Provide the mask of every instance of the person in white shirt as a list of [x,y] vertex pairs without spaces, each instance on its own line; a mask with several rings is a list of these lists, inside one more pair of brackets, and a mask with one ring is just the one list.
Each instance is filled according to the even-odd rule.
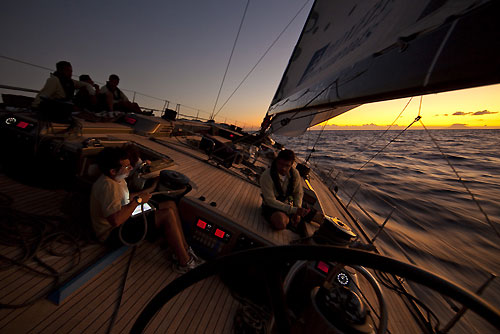
[[[132,167],[126,151],[122,148],[109,147],[102,150],[98,156],[98,164],[102,174],[92,186],[90,201],[90,212],[93,228],[98,239],[111,246],[120,246],[119,235],[119,227],[129,219],[138,205],[148,202],[151,198],[151,192],[156,188],[156,184],[147,189],[140,192],[130,194],[125,180],[128,176]],[[198,265],[202,262],[194,253],[185,240],[177,207],[174,201],[166,201],[159,204],[159,208],[155,213],[155,227],[163,234],[174,253],[178,262],[174,268],[178,272],[183,273]],[[148,228],[148,234],[156,232]]]
[[82,88],[78,89],[76,93],[74,98],[74,102],[77,107],[82,110],[93,111],[97,111],[97,94],[99,91],[100,87],[96,84],[94,82],[89,75],[85,74],[79,76],[80,83],[81,81],[90,85],[85,86]]
[[106,84],[107,85],[102,86],[99,92],[100,103],[102,108],[109,112],[118,111],[127,112],[142,113],[141,109],[137,103],[130,102],[126,95],[118,88],[118,86],[120,80],[117,74],[111,74]]
[[60,121],[67,121],[71,116],[71,114],[74,110],[73,100],[75,92],[75,89],[85,88],[91,90],[95,89],[90,84],[72,79],[72,64],[66,61],[59,61],[56,65],[56,71],[47,79],[45,84],[36,96],[32,104],[32,108],[39,111],[42,117],[49,120]]

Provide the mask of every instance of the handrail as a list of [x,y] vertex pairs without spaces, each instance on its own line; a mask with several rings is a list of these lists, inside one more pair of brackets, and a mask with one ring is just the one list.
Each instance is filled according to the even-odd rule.
[[1,85],[0,83],[0,89],[4,89],[13,90],[21,91],[33,93],[37,93],[40,91],[38,90],[37,90],[26,88],[19,87],[7,85]]
[[[204,113],[209,115],[209,113],[200,109],[181,104],[177,104],[176,110],[179,116],[186,117],[196,120],[208,121],[210,118],[200,117],[200,113]],[[163,110],[147,107],[139,106],[143,109],[151,111],[160,113],[160,118],[169,106],[171,102],[167,100],[153,97],[151,96],[134,91],[126,89],[121,90],[132,92],[134,93],[133,98],[134,103],[135,101],[136,95],[140,95],[159,100],[165,102]],[[39,90],[32,89],[14,86],[0,84],[0,89],[5,89],[10,90],[27,92],[32,93],[38,93]],[[180,113],[180,108],[182,107],[187,108],[196,111],[196,116]],[[232,123],[237,124],[237,120],[233,120],[226,117],[222,123],[226,123],[228,120]],[[242,123],[242,128],[246,128],[246,123]]]

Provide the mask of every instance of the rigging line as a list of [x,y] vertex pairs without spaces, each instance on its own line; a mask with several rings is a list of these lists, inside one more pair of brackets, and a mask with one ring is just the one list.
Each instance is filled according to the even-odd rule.
[[428,70],[424,80],[423,87],[425,87],[428,85],[430,78],[438,59],[442,52],[444,48],[444,47],[448,40],[456,25],[459,19],[455,19],[455,20],[451,25],[441,43],[438,50],[436,52],[433,59],[431,64]]
[[[394,120],[388,128],[381,134],[375,138],[375,140],[367,146],[361,151],[356,153],[354,153],[346,158],[346,161],[354,156],[359,154],[365,151],[372,146],[387,133],[394,124],[399,118],[406,109],[410,103],[412,101],[413,97],[411,97],[405,106],[399,114]],[[422,97],[420,101],[420,107],[422,102]],[[419,110],[418,117],[420,114],[420,108],[419,106]]]
[[268,134],[269,135],[270,135],[289,124],[291,120],[296,120],[308,117],[315,116],[322,113],[329,112],[335,109],[335,107],[326,109],[321,111],[318,111],[310,114],[299,116],[301,117],[295,117],[299,112],[303,111],[302,109],[307,107],[310,104],[317,98],[333,85],[337,81],[334,81],[327,86],[310,100],[302,107],[297,109],[291,118],[285,118],[281,121],[286,120],[288,120],[288,122],[283,124],[282,122],[281,127],[279,127],[275,129],[271,129]]
[[[287,125],[293,120],[297,120],[306,117],[314,116],[323,113],[331,111],[337,108],[334,107],[320,111],[310,114],[295,118],[295,116],[310,104],[328,89],[334,84],[336,84],[337,95],[338,97],[338,88],[344,84],[346,84],[355,79],[363,74],[366,70],[361,72],[339,85],[339,78],[338,78],[323,89],[309,101],[303,106],[295,109],[296,111],[291,118],[285,118],[282,120],[287,120],[287,123],[284,124],[279,128],[273,131],[276,131],[283,127]],[[269,134],[274,133],[271,130]],[[351,108],[352,109],[355,107]]]
[[[336,80],[332,82],[327,86],[323,89],[303,106],[295,109],[293,109],[297,111],[293,114],[291,118],[285,118],[281,121],[287,120],[287,122],[283,124],[282,122],[282,126],[274,130],[271,129],[267,134],[269,135],[275,132],[289,124],[292,120],[296,120],[308,117],[315,116],[322,113],[329,112],[336,109],[336,107],[334,107],[319,111],[309,114],[298,117],[295,117],[296,115],[309,105],[322,94],[334,84],[337,84],[336,90],[337,88],[337,91],[339,86],[338,81],[338,77]],[[359,104],[356,106],[356,107],[359,106]],[[354,109],[354,107],[350,109]],[[345,81],[348,82],[350,81]]]
[[306,160],[305,162],[307,163],[310,159],[313,152],[315,152],[315,147],[319,141],[319,140],[321,136],[324,131],[327,124],[327,121],[325,121],[323,127],[316,140],[311,150],[310,151],[309,155]]
[[42,66],[34,64],[20,60],[2,55],[0,55],[0,59],[1,58],[15,62],[21,63],[27,65],[42,69],[50,71],[54,71],[54,69],[53,68],[49,68]]
[[463,186],[469,194],[481,212],[484,216],[487,222],[493,229],[498,237],[500,237],[500,233],[496,227],[493,223],[489,218],[487,214],[483,209],[479,202],[464,181],[461,177],[458,172],[453,165],[439,145],[436,139],[432,136],[430,132],[425,126],[420,119],[420,122],[429,136],[448,164],[456,176],[457,176],[458,180]]
[[225,71],[217,96],[212,113],[210,118],[212,119],[216,116],[214,114],[223,85],[230,65],[232,58],[241,30],[247,11],[249,4],[250,0],[247,0],[246,6],[243,14],[237,34],[234,42],[228,62]]
[[217,116],[224,107],[229,101],[236,92],[246,80],[259,64],[278,40],[280,39],[282,35],[302,11],[309,2],[311,0],[307,0],[304,4],[298,11],[276,38],[267,49],[257,62],[252,68],[246,75],[236,88],[230,95],[214,116],[214,117]]
[[422,103],[423,96],[421,94],[420,99],[419,107],[418,116],[420,116]]
[[[315,115],[331,111],[335,109],[335,107],[316,112],[306,115],[295,118],[294,118],[301,110],[301,108],[297,109],[297,111],[295,112],[290,120],[297,119],[302,119],[300,118],[315,116]],[[302,108],[305,108],[328,89],[335,83],[337,83],[337,80],[336,80],[332,82],[321,91],[305,104]],[[282,126],[274,130],[271,127],[266,134],[266,136],[268,136],[272,134],[276,131],[282,128],[288,124],[288,123],[284,124],[280,125]],[[246,136],[242,137],[233,141],[234,144],[246,138]],[[258,139],[251,143],[249,145],[253,145],[262,140]],[[212,152],[212,154],[219,151],[223,149],[223,147],[221,147]]]
[[[1,55],[0,54],[0,58],[23,64],[53,72],[55,71],[55,69],[46,67],[28,62],[21,60]],[[119,88],[123,91],[131,92],[140,95],[161,101],[168,101],[172,103],[176,103],[174,102],[169,100],[156,97],[152,96],[133,90],[124,88]],[[184,104],[179,104],[182,106],[191,109],[195,110],[199,110],[207,113],[210,114],[210,113],[202,110],[198,108],[188,106]],[[97,83],[101,85],[105,84],[99,81],[94,81]],[[73,75],[74,78],[78,77],[77,75]]]
[[[43,69],[53,72],[57,71],[55,69],[46,67],[28,62],[13,58],[2,55],[0,55],[0,59],[1,58],[15,62],[31,66],[33,67]],[[76,78],[79,76],[77,75],[73,75],[71,76]],[[95,81],[97,83],[102,84],[101,82]],[[125,90],[127,89],[122,89]]]
[[415,123],[421,119],[421,116],[417,116],[410,124],[397,135],[392,139],[381,149],[366,162],[356,171],[343,182],[342,185],[343,185],[353,177],[363,168],[370,162],[379,154],[393,142],[402,134]]
[[309,147],[312,137],[311,133],[311,129],[309,127],[306,131],[307,137],[307,143],[306,147]]

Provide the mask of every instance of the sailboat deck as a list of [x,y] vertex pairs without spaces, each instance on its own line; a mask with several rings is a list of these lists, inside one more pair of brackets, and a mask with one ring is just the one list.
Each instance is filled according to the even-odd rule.
[[[261,237],[268,240],[273,244],[279,245],[288,244],[299,237],[290,230],[274,231],[261,215],[261,196],[260,189],[257,184],[246,181],[244,176],[234,172],[230,173],[224,168],[215,166],[207,161],[207,157],[196,150],[179,143],[176,138],[162,138],[162,142],[153,141],[141,136],[125,134],[114,134],[113,138],[132,141],[166,155],[173,159],[176,164],[168,169],[175,170],[186,175],[196,184],[197,188],[192,190],[188,195],[192,197],[205,197],[207,203],[215,202],[217,207],[223,214],[249,229]],[[176,150],[174,145],[179,146]]]
[[[245,176],[237,172],[230,172],[206,161],[206,156],[197,150],[186,146],[175,138],[161,138],[160,142],[134,134],[114,132],[107,137],[135,142],[174,159],[174,165],[169,168],[187,175],[198,186],[187,195],[193,198],[205,197],[207,203],[214,202],[219,211],[248,230],[276,245],[289,244],[299,236],[287,230],[277,232],[271,229],[261,215],[260,207],[261,203],[260,190],[256,184],[245,180]],[[31,306],[18,309],[0,309],[0,332],[5,333],[61,333],[106,332],[115,307],[131,249],[69,297],[59,307],[43,298]],[[153,319],[147,328],[146,333],[181,332],[191,333],[208,332],[232,332],[233,320],[239,303],[218,277],[211,277],[185,290],[166,305]],[[135,253],[127,279],[119,314],[112,332],[128,332],[139,313],[150,299],[178,275],[173,272],[166,251],[157,244],[142,243]],[[13,208],[30,208],[31,212],[61,216],[60,207],[67,193],[61,190],[45,190],[22,185],[2,175],[0,179],[3,192],[8,192],[14,200]],[[34,295],[47,292],[51,287],[51,279],[31,277],[21,270],[14,274],[7,270],[0,273],[1,302],[21,302]],[[399,315],[391,318],[389,329],[394,333],[417,333],[421,331],[413,323],[400,298],[387,290],[389,313]],[[352,225],[352,220],[323,183],[312,172],[311,181],[326,214],[339,217]],[[82,266],[92,262],[102,255],[103,248],[95,244],[83,247]],[[66,266],[71,260],[66,259],[50,262],[59,268]],[[13,255],[14,250],[2,247],[0,251],[2,255]],[[368,292],[368,298],[373,301],[373,296]],[[308,226],[310,234],[314,227]],[[404,320],[396,323],[395,318]]]
[[[64,333],[105,332],[116,304],[123,276],[127,265],[129,251],[57,306],[45,299],[41,299],[32,305],[17,309],[0,309],[0,332],[5,333]],[[217,202],[216,208],[232,219],[273,244],[287,244],[299,236],[287,230],[278,232],[271,229],[260,214],[260,190],[256,185],[246,181],[236,174],[230,174],[223,169],[200,160],[195,151],[186,154],[137,135],[113,133],[114,138],[133,141],[171,157],[176,163],[171,168],[188,176],[198,186],[189,195],[193,197],[205,196],[207,202]],[[181,332],[194,333],[201,332],[231,332],[234,315],[239,304],[218,277],[211,277],[187,289],[171,301],[150,323],[146,333]],[[173,272],[166,251],[155,244],[143,243],[138,248],[131,265],[120,310],[112,332],[128,332],[139,313],[150,299],[179,274]],[[27,210],[32,213],[62,216],[61,206],[68,193],[62,190],[47,190],[26,186],[1,174],[2,192],[8,193],[14,200],[13,208]],[[0,281],[1,303],[21,303],[35,296],[46,294],[53,289],[52,280],[27,273],[23,269],[1,271]],[[69,273],[68,277],[103,255],[104,247],[95,244],[82,247],[82,262]],[[46,260],[57,269],[67,266],[73,259],[63,258],[56,261]],[[17,250],[2,246],[0,253],[5,256],[14,256]]]
[[[65,333],[106,332],[113,312],[115,308],[131,250],[126,253],[87,283],[58,306],[42,298],[32,305],[16,309],[0,308],[0,333]],[[156,316],[147,329],[148,333],[174,332],[178,330],[185,332],[230,332],[238,303],[218,277],[211,277],[186,290],[174,299]],[[119,313],[112,332],[129,332],[133,322],[147,302],[160,290],[179,275],[173,272],[166,250],[155,244],[145,242],[139,246],[133,258],[127,280]],[[67,193],[61,190],[48,190],[31,187],[18,183],[0,174],[0,183],[2,191],[8,192],[13,201],[12,209],[20,209],[32,214],[56,216],[62,216],[60,208]],[[0,272],[0,302],[7,304],[21,304],[34,297],[46,295],[54,288],[52,278],[44,278],[17,267],[13,267]],[[78,271],[104,254],[105,249],[96,243],[82,247],[82,261],[66,277]],[[43,260],[58,270],[67,267],[73,259],[69,257],[49,258],[44,256]],[[19,250],[13,247],[1,246],[0,254],[12,258],[18,255]]]
[[[60,305],[57,306],[46,300],[40,300],[36,305],[8,313],[3,310],[0,325],[2,333],[101,333],[106,332],[118,300],[122,282],[131,250],[123,256]],[[232,323],[238,303],[230,294],[228,290],[217,277],[211,277],[185,290],[164,307],[148,326],[146,333],[174,332],[182,328],[181,332],[229,332],[232,327]],[[145,243],[138,247],[132,261],[118,315],[113,329],[114,333],[124,333],[129,331],[139,313],[149,300],[160,290],[179,275],[173,272],[164,250],[155,245]]]

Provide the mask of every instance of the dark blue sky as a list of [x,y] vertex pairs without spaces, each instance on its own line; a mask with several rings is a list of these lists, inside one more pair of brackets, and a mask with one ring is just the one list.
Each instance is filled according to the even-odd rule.
[[[121,87],[197,108],[207,112],[212,111],[230,53],[246,4],[246,0],[180,1],[59,1],[3,1],[0,17],[0,34],[1,55],[52,68],[58,60],[67,60],[72,63],[75,74],[89,73],[95,81],[105,82],[109,74],[116,73],[121,77]],[[221,121],[225,118],[256,124],[262,119],[274,94],[312,4],[306,0],[255,0],[250,3],[218,105],[222,105],[240,82],[282,30],[306,2],[307,5],[249,78],[221,112]],[[40,89],[48,75],[47,71],[0,59],[1,84]],[[139,104],[157,108],[163,107],[163,102],[138,96]],[[186,108],[185,113],[197,112]]]

